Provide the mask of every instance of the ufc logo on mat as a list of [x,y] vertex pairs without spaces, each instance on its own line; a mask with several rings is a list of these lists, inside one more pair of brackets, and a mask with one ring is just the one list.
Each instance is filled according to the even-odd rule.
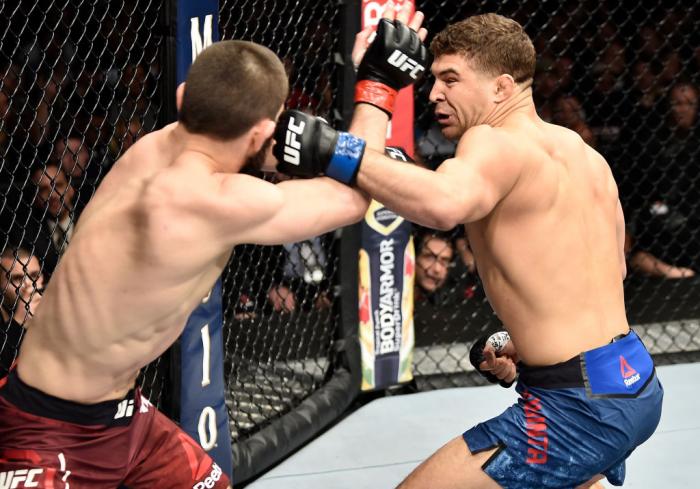
[[13,489],[23,487],[29,488],[30,487],[38,487],[39,483],[34,478],[43,473],[43,469],[21,469],[19,470],[15,470],[3,472],[0,472],[0,489]]
[[284,154],[283,158],[285,162],[298,166],[300,162],[300,152],[301,144],[298,137],[302,135],[305,127],[305,123],[303,120],[296,126],[294,117],[290,117],[285,137],[285,141]]
[[420,72],[424,71],[424,66],[420,65],[414,60],[408,57],[408,56],[397,49],[388,57],[388,62],[392,65],[396,67],[400,70],[405,72],[409,70],[409,75],[414,79],[416,79]]

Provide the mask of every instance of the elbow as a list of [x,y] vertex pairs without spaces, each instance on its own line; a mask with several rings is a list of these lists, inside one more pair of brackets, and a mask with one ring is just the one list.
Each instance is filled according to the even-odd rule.
[[438,230],[447,231],[452,229],[466,221],[465,217],[469,214],[464,212],[468,205],[461,200],[449,198],[435,200],[426,213],[429,215],[430,227]]
[[451,216],[441,214],[436,216],[431,220],[432,224],[430,226],[431,228],[442,231],[448,231],[452,229],[461,224],[460,220],[456,219]]
[[448,231],[463,223],[463,221],[457,217],[455,213],[452,213],[443,209],[436,209],[435,211],[426,215],[427,218],[421,224],[436,230],[444,231]]
[[354,224],[364,219],[371,201],[370,198],[363,193],[355,192],[352,198],[349,206],[350,212],[350,224]]

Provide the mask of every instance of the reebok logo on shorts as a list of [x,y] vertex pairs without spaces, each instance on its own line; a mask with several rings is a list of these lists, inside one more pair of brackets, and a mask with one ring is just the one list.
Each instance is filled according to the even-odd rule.
[[43,469],[20,469],[18,470],[13,470],[4,472],[0,472],[0,489],[7,489],[39,487],[39,482],[34,479],[43,473]]
[[640,380],[641,376],[636,370],[632,368],[624,357],[621,355],[619,356],[620,366],[620,371],[623,378],[623,381],[626,387],[630,387]]
[[210,489],[214,487],[217,481],[219,481],[222,475],[222,471],[220,467],[215,463],[213,463],[211,472],[207,478],[202,481],[195,484],[191,489]]

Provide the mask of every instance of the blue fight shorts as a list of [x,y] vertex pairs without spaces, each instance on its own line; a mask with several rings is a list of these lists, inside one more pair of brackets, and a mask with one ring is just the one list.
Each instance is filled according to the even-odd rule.
[[649,438],[660,421],[663,389],[655,374],[653,361],[639,337],[632,331],[607,345],[582,353],[566,362],[544,367],[529,367],[519,364],[519,379],[515,390],[521,395],[517,403],[498,416],[477,425],[464,433],[463,437],[472,453],[498,448],[481,468],[505,489],[573,488],[588,481],[597,474],[603,474],[612,485],[621,486],[625,477],[625,460],[634,449]]

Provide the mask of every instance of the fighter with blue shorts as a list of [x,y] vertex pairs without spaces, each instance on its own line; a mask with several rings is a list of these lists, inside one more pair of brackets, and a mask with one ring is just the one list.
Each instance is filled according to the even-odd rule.
[[[631,331],[625,335],[615,338],[610,344],[584,352],[564,362],[544,367],[529,367],[521,363],[516,390],[520,395],[518,402],[501,414],[466,431],[463,436],[472,454],[495,448],[495,453],[481,466],[486,473],[503,488],[566,488],[579,486],[598,474],[604,475],[612,485],[623,485],[625,474],[625,460],[635,448],[649,438],[659,423],[663,394],[663,389],[655,373],[653,361],[636,333]],[[482,363],[485,342],[481,339],[472,350],[472,359],[478,369]],[[491,347],[498,351],[499,342],[486,340]],[[504,337],[502,333],[494,335],[497,340]]]
[[[456,142],[455,154],[433,170],[399,163],[370,148],[347,168],[352,183],[406,219],[429,228],[448,230],[462,224],[489,302],[510,336],[497,345],[484,342],[475,348],[476,366],[494,381],[509,385],[518,376],[519,402],[504,413],[453,438],[421,464],[399,485],[400,489],[591,488],[604,476],[613,484],[623,483],[625,458],[652,434],[659,421],[663,394],[651,358],[627,321],[623,282],[626,275],[624,217],[615,180],[606,159],[572,130],[542,120],[532,94],[537,52],[525,29],[515,20],[491,13],[475,15],[451,24],[431,39],[433,82],[428,96],[443,137]],[[392,115],[396,83],[390,74],[426,64],[419,51],[421,32],[401,26],[411,17],[402,9],[397,15],[384,13],[373,42],[367,30],[357,36],[353,56],[361,89],[356,91],[356,102],[374,109],[364,113],[364,128],[383,136]],[[407,27],[420,25],[412,19]],[[408,60],[401,65],[390,60]]]

